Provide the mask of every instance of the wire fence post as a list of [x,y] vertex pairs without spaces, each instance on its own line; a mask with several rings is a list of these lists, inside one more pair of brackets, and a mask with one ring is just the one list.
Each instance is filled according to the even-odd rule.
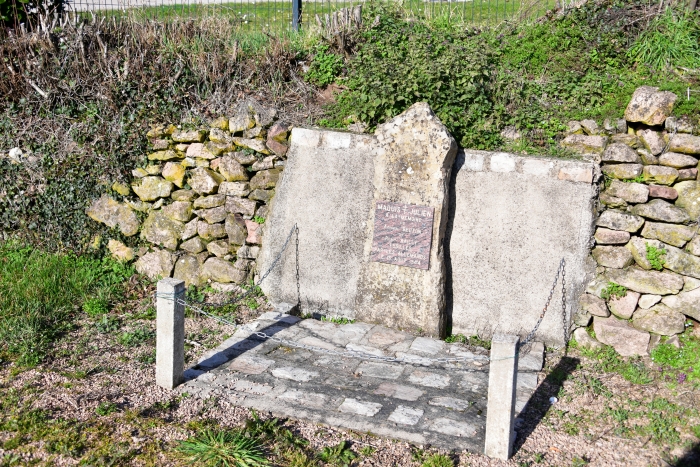
[[167,278],[159,281],[157,285],[157,321],[156,326],[157,330],[156,341],[156,384],[167,389],[172,389],[183,382],[184,364],[184,319],[185,305],[184,301],[185,285],[184,281],[171,278]]
[[487,456],[498,459],[507,460],[511,457],[514,438],[514,418],[516,395],[519,337],[515,335],[495,334],[492,340],[488,393],[485,442],[484,452]]
[[298,31],[300,27],[301,23],[302,5],[302,0],[292,0],[292,27],[294,31]]

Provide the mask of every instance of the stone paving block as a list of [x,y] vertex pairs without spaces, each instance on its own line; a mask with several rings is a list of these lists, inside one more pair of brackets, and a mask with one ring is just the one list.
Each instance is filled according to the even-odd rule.
[[404,367],[396,364],[389,364],[374,362],[362,362],[358,367],[356,371],[357,373],[361,373],[363,377],[372,377],[386,379],[397,379],[403,373]]
[[385,352],[380,349],[374,347],[358,344],[350,343],[346,345],[346,349],[351,351],[360,352],[367,354],[378,356],[385,356]]
[[300,339],[298,342],[301,344],[307,345],[323,349],[330,350],[338,351],[343,350],[335,345],[325,340],[315,337],[311,336]]
[[401,405],[399,405],[392,413],[389,417],[388,420],[392,422],[404,425],[416,425],[420,419],[423,415],[424,411],[422,409],[418,409]]
[[374,326],[374,325],[363,323],[351,323],[353,324],[340,325],[336,332],[331,336],[331,341],[339,345],[345,346],[350,343],[358,343]]
[[544,359],[544,344],[541,342],[534,342],[531,346],[530,351],[518,359],[518,371],[541,371]]
[[259,395],[263,395],[268,393],[273,390],[273,386],[268,385],[264,384],[260,384],[252,381],[242,380],[238,380],[231,383],[230,388],[236,391],[244,392]]
[[285,392],[279,396],[280,399],[287,400],[293,403],[303,404],[302,405],[321,409],[327,406],[328,401],[328,397],[327,395],[311,392],[292,389]]
[[274,360],[267,359],[257,356],[244,354],[231,362],[227,368],[233,371],[237,371],[249,374],[259,374],[268,369],[271,365],[275,363]]
[[428,401],[429,405],[444,407],[457,411],[462,412],[468,409],[473,404],[469,401],[450,397],[435,397]]
[[537,388],[538,377],[537,373],[525,372],[518,372],[517,377],[517,388],[531,389],[533,390]]
[[393,330],[380,326],[376,326],[375,328],[371,329],[359,343],[381,348],[385,348],[393,344],[412,338],[409,334]]
[[198,360],[197,365],[199,368],[206,369],[210,369],[215,368],[222,365],[231,359],[223,352],[218,351],[214,350],[206,353]]
[[340,412],[356,414],[365,416],[372,417],[378,413],[381,409],[382,405],[377,403],[365,402],[360,401],[353,398],[346,398],[343,402],[338,409]]
[[444,388],[448,386],[450,382],[450,377],[446,375],[434,373],[429,372],[421,370],[415,370],[408,378],[410,382],[424,386],[428,387],[439,388]]
[[319,376],[318,372],[307,370],[301,368],[293,367],[280,367],[272,370],[272,375],[278,378],[282,378],[300,382],[306,382],[310,380]]
[[390,353],[403,352],[408,352],[413,341],[413,339],[407,339],[388,346],[385,350]]
[[396,352],[396,358],[404,359],[403,361],[409,364],[424,366],[431,366],[431,361],[429,358],[407,353],[403,352]]
[[381,383],[378,388],[374,392],[374,394],[387,396],[408,401],[417,401],[425,392],[415,387],[391,383]]
[[186,370],[185,369],[183,376],[185,382],[193,380],[197,378],[201,375],[205,373],[206,372],[202,370],[198,370],[191,368]]
[[433,355],[443,350],[445,345],[444,341],[439,340],[430,338],[422,337],[416,337],[410,347],[410,351],[417,352]]
[[437,418],[429,425],[429,429],[446,435],[461,437],[472,437],[476,435],[477,431],[476,427],[470,423],[460,422],[446,418]]
[[484,371],[475,371],[473,372],[466,372],[462,373],[462,379],[459,384],[460,387],[474,392],[486,391],[488,387],[488,373]]

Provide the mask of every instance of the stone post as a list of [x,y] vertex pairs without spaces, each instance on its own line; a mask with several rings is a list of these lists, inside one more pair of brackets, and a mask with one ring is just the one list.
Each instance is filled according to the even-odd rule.
[[512,454],[515,404],[516,398],[516,391],[519,337],[514,335],[494,334],[492,341],[490,360],[485,446],[484,453],[490,457],[504,460],[508,460]]
[[178,301],[184,299],[185,285],[184,281],[171,278],[167,278],[159,281],[157,285],[157,305],[156,368],[156,384],[167,389],[173,389],[183,381],[184,365],[184,316],[185,306]]

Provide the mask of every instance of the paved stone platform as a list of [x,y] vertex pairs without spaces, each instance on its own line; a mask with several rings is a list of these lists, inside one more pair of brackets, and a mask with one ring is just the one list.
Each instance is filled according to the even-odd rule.
[[[310,319],[301,320],[290,315],[270,311],[242,328],[218,347],[204,354],[195,366],[185,372],[186,381],[177,390],[202,398],[217,396],[228,400],[237,405],[270,412],[277,416],[313,421],[335,427],[355,430],[424,445],[429,444],[446,449],[464,449],[483,453],[488,389],[488,351],[474,353],[461,344],[449,344],[432,338],[418,337],[377,325],[358,323],[344,325]],[[521,411],[537,385],[537,373],[542,367],[542,346],[536,344],[519,363],[517,411]],[[281,339],[330,350],[354,350],[373,355],[403,358],[411,363],[393,363],[339,356],[297,348],[253,335],[256,330]],[[428,360],[445,357],[469,357],[471,361],[456,363],[434,363]]]

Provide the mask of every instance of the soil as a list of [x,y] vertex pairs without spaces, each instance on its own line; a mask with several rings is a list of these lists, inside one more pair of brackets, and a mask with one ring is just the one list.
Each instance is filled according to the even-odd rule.
[[[11,443],[17,436],[16,431],[0,431],[0,466],[33,464],[63,466],[82,465],[184,465],[188,462],[177,456],[176,445],[206,426],[242,427],[251,416],[250,411],[219,400],[175,397],[172,392],[154,385],[153,337],[137,345],[124,345],[123,334],[138,329],[155,329],[154,316],[149,314],[154,286],[134,283],[139,292],[113,310],[110,315],[119,319],[119,327],[107,332],[100,332],[96,318],[79,318],[74,329],[60,341],[51,360],[35,368],[22,369],[9,362],[0,363],[0,399],[15,395],[22,410],[45,409],[55,419],[69,420],[86,440],[80,453],[63,453],[46,440],[48,435],[37,433],[23,436],[20,443]],[[610,409],[635,401],[643,405],[661,397],[690,411],[700,406],[700,390],[696,387],[673,387],[661,380],[645,385],[635,385],[615,374],[596,371],[594,363],[573,350],[567,356],[554,352],[548,352],[545,368],[539,375],[540,385],[518,422],[518,436],[513,457],[506,462],[467,452],[444,453],[461,466],[637,466],[700,465],[699,440],[680,427],[680,441],[670,444],[623,430],[606,415]],[[316,452],[347,439],[357,456],[352,466],[419,466],[436,451],[427,446],[415,446],[367,434],[343,431],[303,421],[283,420],[284,426],[309,442],[307,452]],[[186,318],[186,357],[189,365],[206,350],[214,347],[234,331],[233,326],[222,324],[213,319],[194,316]],[[260,296],[251,307],[239,307],[234,317],[237,323],[247,322],[270,308]],[[700,425],[697,412],[678,426]],[[226,298],[220,294],[205,296],[206,301]],[[273,456],[274,465],[286,465],[280,458]],[[559,399],[553,404],[549,403],[551,396]]]

